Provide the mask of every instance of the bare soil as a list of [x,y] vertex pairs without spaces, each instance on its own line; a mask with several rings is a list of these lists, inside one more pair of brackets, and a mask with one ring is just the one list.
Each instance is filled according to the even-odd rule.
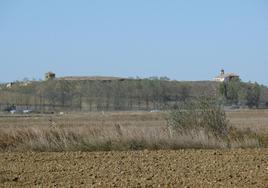
[[110,152],[71,152],[49,153],[20,153],[12,152],[0,153],[0,187],[268,187],[268,149],[238,149],[236,150],[193,150],[163,151],[146,151]]

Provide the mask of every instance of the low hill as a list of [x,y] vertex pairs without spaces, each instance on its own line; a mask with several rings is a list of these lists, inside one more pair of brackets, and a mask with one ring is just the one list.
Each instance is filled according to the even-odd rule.
[[57,80],[72,81],[117,81],[115,80],[121,81],[128,80],[125,78],[116,77],[112,77],[96,76],[66,76],[68,77],[63,77],[57,78]]

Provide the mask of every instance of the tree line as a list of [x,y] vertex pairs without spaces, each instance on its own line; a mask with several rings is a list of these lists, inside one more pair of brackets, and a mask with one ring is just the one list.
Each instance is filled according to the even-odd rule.
[[178,84],[178,83],[171,81],[165,77],[160,78],[152,77],[154,78],[142,79],[112,80],[108,81],[94,80],[75,81],[61,80],[50,80],[42,82],[33,82],[27,86],[21,86],[21,84],[16,84],[11,88],[5,88],[0,91],[0,103],[5,104],[5,103],[19,105],[25,105],[42,107],[43,106],[50,106],[52,109],[58,107],[65,108],[71,110],[86,110],[90,111],[109,110],[144,110],[163,109],[175,102],[173,101],[185,100],[190,97],[190,85],[183,83]]
[[[257,82],[253,83],[245,83],[240,81],[242,80],[238,79],[234,79],[228,82],[224,82],[220,84],[220,93],[222,98],[223,104],[230,105],[234,104],[237,105],[245,105],[249,107],[250,108],[254,108],[252,107],[258,108],[260,104],[262,90],[266,89],[265,88],[265,87],[258,84]],[[268,104],[266,101],[266,105]]]
[[161,110],[175,108],[179,105],[187,100],[191,100],[202,96],[206,96],[215,98],[224,105],[233,105],[231,104],[247,105],[250,107],[258,107],[260,102],[260,95],[266,88],[255,83],[254,84],[244,83],[239,80],[233,80],[227,83],[220,83],[207,81],[201,82],[185,82],[171,81],[166,77],[156,78],[158,77],[153,77],[146,79],[135,79],[100,81],[102,80],[71,80],[73,81],[65,80],[34,81],[24,87],[22,84],[16,83],[10,88],[1,87],[0,94],[0,110],[2,105],[17,106],[33,108],[40,111],[68,110],[73,111],[103,111],[126,110]]

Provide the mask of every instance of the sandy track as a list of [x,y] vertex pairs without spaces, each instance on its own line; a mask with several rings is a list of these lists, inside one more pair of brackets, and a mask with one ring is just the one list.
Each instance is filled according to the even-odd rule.
[[137,187],[268,187],[268,149],[255,149],[253,150],[190,150],[168,151],[142,151],[120,152],[94,152],[90,153],[84,152],[41,153],[0,153],[0,187],[13,187],[22,186],[27,187],[31,186],[42,187]]

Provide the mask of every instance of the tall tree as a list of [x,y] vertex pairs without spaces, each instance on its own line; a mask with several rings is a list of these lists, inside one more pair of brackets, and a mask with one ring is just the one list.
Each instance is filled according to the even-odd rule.
[[229,81],[221,83],[220,88],[220,92],[225,98],[227,103],[230,104],[237,104],[239,101],[239,95],[241,91],[241,83],[240,79],[233,79]]
[[246,89],[246,104],[247,104],[249,108],[251,108],[255,106],[257,109],[259,105],[261,89],[258,83],[253,83],[255,84],[248,84],[247,88]]

